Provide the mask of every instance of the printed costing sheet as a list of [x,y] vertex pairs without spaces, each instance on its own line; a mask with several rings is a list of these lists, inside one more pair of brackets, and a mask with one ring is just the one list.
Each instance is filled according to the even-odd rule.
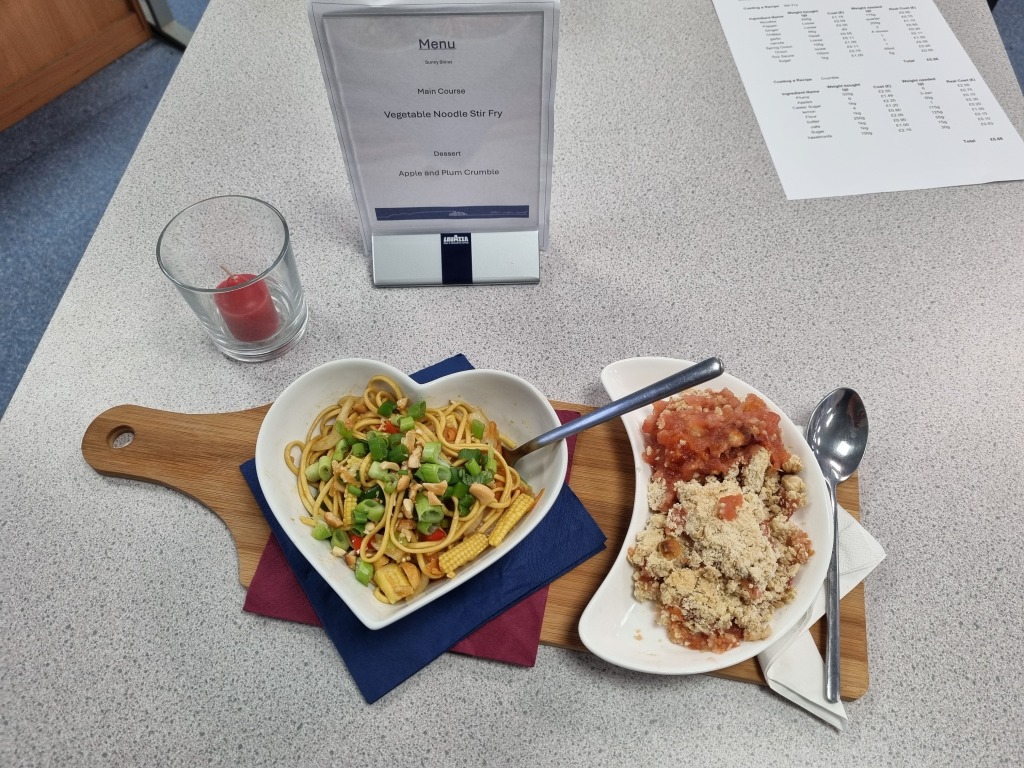
[[787,197],[798,199],[962,185],[1024,178],[1024,143],[932,1],[866,3],[847,0],[799,0],[795,2],[759,2],[755,0],[713,0],[719,19]]

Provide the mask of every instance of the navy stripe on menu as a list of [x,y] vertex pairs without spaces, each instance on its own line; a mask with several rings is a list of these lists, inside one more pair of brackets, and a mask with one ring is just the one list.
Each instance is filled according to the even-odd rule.
[[443,233],[439,235],[441,242],[442,283],[446,285],[455,284],[473,284],[471,233]]
[[529,218],[529,205],[516,205],[508,206],[495,205],[489,206],[427,207],[418,207],[374,208],[377,221],[426,220],[445,220],[460,219]]

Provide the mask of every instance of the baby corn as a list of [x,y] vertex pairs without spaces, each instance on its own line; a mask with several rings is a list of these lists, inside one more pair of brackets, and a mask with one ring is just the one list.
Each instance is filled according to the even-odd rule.
[[345,492],[342,519],[342,527],[347,530],[353,526],[354,522],[354,511],[357,504],[357,500],[356,495],[350,492]]
[[525,514],[531,509],[535,502],[534,497],[525,493],[518,496],[504,513],[491,533],[487,543],[492,547],[497,547],[505,537]]
[[445,572],[448,577],[453,577],[456,569],[472,560],[487,548],[487,537],[481,533],[477,533],[457,545],[440,556],[439,563],[441,570]]

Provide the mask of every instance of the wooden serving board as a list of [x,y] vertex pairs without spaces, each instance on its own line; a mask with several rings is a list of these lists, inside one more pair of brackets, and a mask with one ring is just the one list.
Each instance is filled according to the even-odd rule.
[[[244,411],[218,414],[180,414],[124,404],[107,410],[92,422],[83,437],[82,452],[87,462],[100,474],[161,484],[188,495],[218,515],[230,529],[237,548],[240,582],[248,587],[269,535],[268,527],[238,468],[253,457],[258,432],[269,405]],[[634,494],[632,455],[625,430],[618,418],[578,434],[569,484],[608,538],[606,549],[550,584],[540,642],[574,650],[585,650],[576,631],[580,616],[617,557],[631,516]],[[848,700],[862,697],[868,686],[865,603],[862,583],[841,601],[841,696]],[[734,680],[766,684],[756,661],[752,659],[714,674]],[[839,487],[839,501],[853,516],[860,519],[857,475]],[[554,408],[587,413],[591,407],[552,401]],[[824,621],[819,621],[811,631],[820,649],[824,644]]]

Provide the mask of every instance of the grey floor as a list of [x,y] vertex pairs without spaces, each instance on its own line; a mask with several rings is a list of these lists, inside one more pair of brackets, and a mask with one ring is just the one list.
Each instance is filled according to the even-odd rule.
[[[77,87],[0,134],[0,415],[4,412],[80,258],[83,253],[181,57],[181,50],[159,40],[151,40],[112,64]],[[1019,82],[1024,83],[1024,0],[999,0],[993,14]],[[191,30],[198,24],[208,0],[171,0],[170,5],[177,19]]]

